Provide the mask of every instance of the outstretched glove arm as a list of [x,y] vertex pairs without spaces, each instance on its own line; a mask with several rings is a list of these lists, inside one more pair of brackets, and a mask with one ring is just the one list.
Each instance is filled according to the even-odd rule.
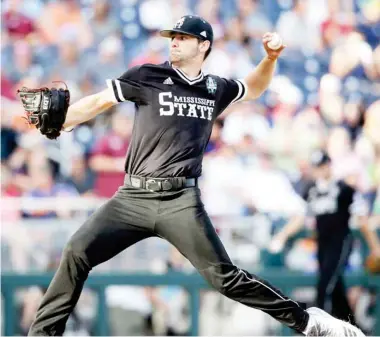
[[69,107],[64,125],[63,125],[65,130],[69,130],[77,125],[92,119],[101,113],[107,110],[114,105],[118,103],[111,89],[108,88],[104,90],[92,95],[87,96],[77,101]]
[[26,112],[26,118],[30,124],[34,125],[39,129],[41,133],[52,139],[57,138],[62,130],[69,130],[78,125],[93,118],[118,103],[111,89],[108,88],[95,94],[84,97],[73,104],[69,106],[69,90],[41,88],[43,89],[32,89],[24,88],[18,91]]

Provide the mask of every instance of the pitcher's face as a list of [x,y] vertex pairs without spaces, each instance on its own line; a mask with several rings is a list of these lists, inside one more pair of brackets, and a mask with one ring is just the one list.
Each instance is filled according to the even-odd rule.
[[201,53],[201,49],[202,43],[197,38],[190,35],[177,33],[172,36],[170,47],[170,61],[173,63],[186,61],[192,59],[196,57]]

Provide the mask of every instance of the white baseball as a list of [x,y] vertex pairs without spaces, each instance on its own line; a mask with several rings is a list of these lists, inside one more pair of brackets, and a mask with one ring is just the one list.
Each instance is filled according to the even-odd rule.
[[282,40],[280,36],[276,33],[273,33],[271,39],[267,44],[269,48],[273,50],[277,50],[277,49],[281,48],[282,44]]

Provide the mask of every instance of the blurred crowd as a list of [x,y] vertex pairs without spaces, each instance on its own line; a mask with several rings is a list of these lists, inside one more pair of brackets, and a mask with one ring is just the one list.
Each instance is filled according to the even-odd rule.
[[[157,36],[158,30],[170,26],[183,14],[193,13],[203,16],[213,25],[215,40],[213,50],[204,67],[203,71],[231,78],[242,78],[265,56],[260,37],[267,31],[279,31],[287,47],[278,63],[275,77],[266,93],[254,102],[233,105],[216,123],[206,154],[202,184],[206,206],[211,215],[244,214],[254,211],[288,212],[296,208],[297,200],[292,197],[308,174],[308,157],[312,149],[325,146],[333,158],[335,176],[351,180],[370,202],[370,209],[378,211],[379,205],[375,203],[380,180],[380,88],[379,3],[375,0],[288,0],[140,0],[107,1],[103,0],[6,0],[2,7],[1,142],[2,196],[25,196],[36,198],[51,196],[84,196],[111,197],[123,180],[123,164],[132,129],[134,106],[128,103],[117,106],[99,117],[75,128],[73,132],[64,134],[57,142],[44,139],[20,117],[23,113],[16,92],[21,86],[33,87],[67,85],[72,93],[71,102],[104,88],[106,79],[118,77],[128,68],[137,64],[164,62],[168,55],[168,41]],[[24,211],[8,217],[45,217],[68,216],[67,212],[32,212]]]
[[[66,132],[56,141],[47,140],[25,123],[17,92],[21,87],[68,86],[72,95],[71,102],[105,88],[105,79],[118,77],[129,67],[139,64],[164,62],[168,56],[168,41],[157,36],[158,30],[171,26],[182,15],[191,13],[201,15],[212,24],[215,36],[213,49],[204,66],[204,72],[230,78],[242,78],[257,65],[265,53],[260,39],[266,31],[278,31],[287,46],[278,64],[275,76],[268,90],[255,102],[235,104],[216,121],[205,156],[201,186],[204,203],[208,211],[215,219],[259,213],[288,216],[300,210],[302,202],[298,194],[310,178],[309,155],[314,148],[326,148],[331,156],[335,176],[348,181],[358,189],[368,202],[368,213],[380,219],[380,3],[376,0],[66,0],[3,0],[1,12],[1,195],[3,199],[2,219],[8,223],[20,219],[71,219],[74,213],[68,206],[56,201],[53,207],[35,209],[33,202],[20,205],[15,197],[22,196],[29,200],[42,200],[46,197],[61,197],[65,200],[75,200],[71,206],[78,207],[86,198],[109,198],[123,182],[125,154],[129,144],[133,123],[134,105],[129,103],[120,104],[95,119],[76,127],[72,132]],[[114,287],[107,296],[117,309],[111,316],[117,324],[128,323],[118,316],[135,310],[145,320],[131,319],[144,325],[151,304],[161,309],[148,319],[155,321],[158,334],[183,334],[188,328],[188,320],[176,317],[183,312],[183,293],[174,288],[143,292]],[[28,293],[24,300],[23,329],[27,329],[41,295],[40,291]],[[162,330],[162,312],[173,312],[165,326],[178,331]],[[130,297],[141,303],[140,308],[128,308]],[[220,311],[224,311],[218,300],[211,303]],[[81,311],[82,319],[91,312]],[[171,258],[179,261],[174,251]],[[136,326],[127,331],[135,332]]]

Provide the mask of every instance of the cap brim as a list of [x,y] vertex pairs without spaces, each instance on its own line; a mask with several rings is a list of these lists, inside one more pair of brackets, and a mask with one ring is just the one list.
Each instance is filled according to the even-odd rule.
[[198,38],[202,38],[202,37],[195,34],[192,34],[182,30],[178,29],[174,29],[170,30],[164,30],[160,31],[160,35],[163,37],[168,38],[170,38],[174,35],[172,34],[178,33],[191,36]]

